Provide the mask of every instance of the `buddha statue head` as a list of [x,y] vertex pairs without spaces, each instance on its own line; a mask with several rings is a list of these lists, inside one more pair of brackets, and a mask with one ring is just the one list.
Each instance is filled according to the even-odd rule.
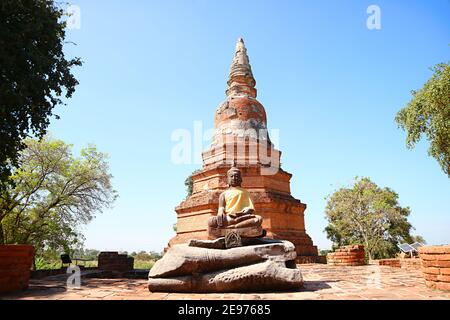
[[234,159],[233,164],[233,165],[227,172],[227,181],[229,186],[234,187],[240,187],[242,182],[242,177],[240,169],[236,167],[236,162]]

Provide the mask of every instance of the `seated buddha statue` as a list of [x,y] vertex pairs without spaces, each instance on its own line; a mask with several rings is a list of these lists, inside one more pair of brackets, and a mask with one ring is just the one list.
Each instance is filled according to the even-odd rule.
[[247,190],[241,187],[242,181],[241,171],[234,165],[227,173],[227,179],[229,188],[219,195],[219,206],[217,215],[209,218],[208,223],[208,233],[210,238],[217,238],[226,236],[231,231],[235,232],[241,236],[250,238],[255,237],[261,237],[265,236],[265,230],[262,229],[262,217],[255,214],[255,209],[249,193]]

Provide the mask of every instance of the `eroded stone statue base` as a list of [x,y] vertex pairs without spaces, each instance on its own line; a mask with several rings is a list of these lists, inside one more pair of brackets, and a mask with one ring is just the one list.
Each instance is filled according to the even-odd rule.
[[262,227],[260,226],[255,226],[255,227],[233,228],[234,227],[222,228],[211,228],[211,226],[208,230],[209,236],[212,238],[216,238],[225,237],[228,233],[233,232],[237,233],[238,234],[242,237],[249,237],[247,238],[259,237],[263,236],[265,233]]
[[159,260],[155,264],[149,272],[149,278],[148,287],[151,292],[254,292],[268,290],[293,290],[301,288],[303,284],[302,275],[295,263],[296,254],[294,245],[290,242],[270,239],[252,239],[260,244],[252,244],[234,248],[224,249],[224,238],[208,241],[191,240],[188,244],[175,245]]
[[[188,246],[204,248],[215,249],[227,249],[225,242],[225,237],[221,237],[213,240],[204,240],[192,239],[187,242]],[[241,240],[242,246],[255,245],[275,243],[280,243],[283,241],[269,238],[257,237],[250,237],[252,238],[242,237]]]
[[148,286],[150,291],[155,292],[198,292],[202,293],[213,292],[253,292],[281,290],[293,290],[301,288],[303,284],[301,273],[299,269],[291,269],[273,261],[268,260],[263,262],[241,267],[225,270],[216,271],[208,273],[195,275],[191,275],[169,278],[149,278]]

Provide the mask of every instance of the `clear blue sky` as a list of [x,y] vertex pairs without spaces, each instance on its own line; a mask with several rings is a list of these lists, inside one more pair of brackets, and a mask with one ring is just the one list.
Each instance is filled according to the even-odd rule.
[[[325,197],[338,187],[350,184],[355,176],[368,176],[381,187],[387,186],[398,192],[401,205],[411,207],[410,221],[416,229],[413,233],[422,235],[431,244],[450,243],[450,182],[435,160],[427,155],[428,142],[424,141],[411,151],[404,148],[405,133],[396,127],[394,120],[396,112],[410,100],[410,90],[420,88],[431,75],[430,66],[450,60],[450,0],[420,1],[193,1],[96,1],[73,1],[81,10],[81,28],[68,31],[68,39],[78,45],[66,45],[66,54],[80,56],[85,64],[75,72],[80,84],[67,106],[56,109],[61,119],[52,121],[50,128],[53,136],[73,144],[76,152],[89,143],[95,143],[100,150],[109,153],[114,185],[120,196],[113,209],[103,212],[85,228],[86,247],[104,250],[161,250],[173,235],[172,224],[176,222],[175,208],[186,195],[184,179],[201,164],[177,165],[171,161],[171,151],[176,143],[170,140],[172,132],[180,127],[193,131],[194,121],[202,121],[204,129],[212,128],[214,112],[225,96],[226,82],[237,37],[244,37],[257,85],[259,101],[266,107],[269,128],[279,129],[283,168],[293,174],[291,185],[292,195],[308,205],[305,216],[307,232],[321,249],[331,246],[323,231],[326,225],[324,215]],[[366,26],[367,6],[377,4],[381,10],[381,30],[369,30]]]

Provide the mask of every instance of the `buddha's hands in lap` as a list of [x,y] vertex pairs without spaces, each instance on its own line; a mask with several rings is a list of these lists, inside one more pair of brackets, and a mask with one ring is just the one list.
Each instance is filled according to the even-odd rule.
[[226,224],[227,220],[226,214],[223,212],[219,212],[217,215],[217,224],[219,227],[223,227]]
[[255,212],[255,210],[251,208],[244,208],[242,211],[232,214],[229,215],[233,218],[235,218],[247,215],[253,215]]

